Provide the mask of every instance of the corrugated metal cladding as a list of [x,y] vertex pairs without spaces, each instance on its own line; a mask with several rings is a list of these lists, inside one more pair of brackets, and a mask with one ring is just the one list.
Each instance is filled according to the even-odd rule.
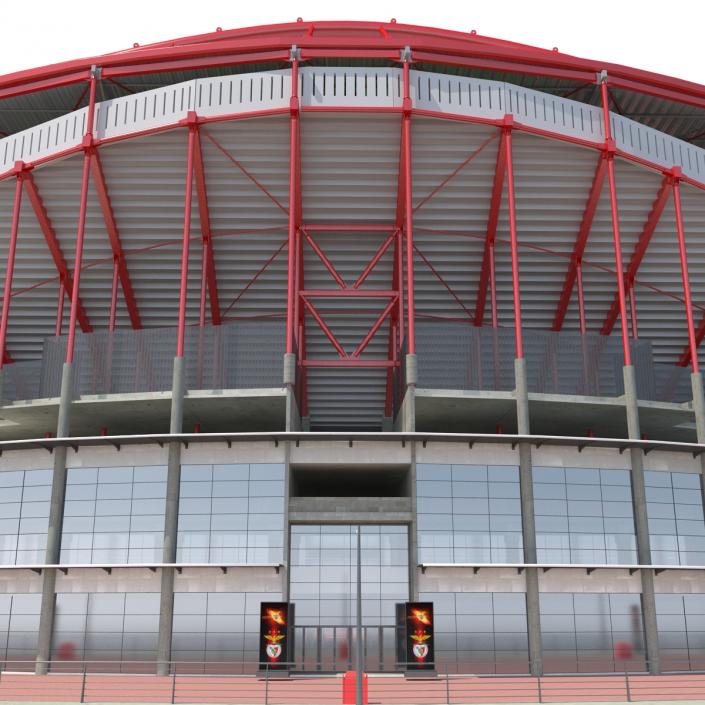
[[[284,319],[286,314],[289,129],[288,115],[209,123],[201,132],[221,310],[226,320],[244,318]],[[413,117],[412,142],[415,263],[417,317],[473,322],[499,141],[496,128],[440,118]],[[344,232],[310,233],[349,285],[356,279],[385,237],[395,229],[401,122],[398,113],[303,113],[301,132],[304,223],[381,224],[388,229],[378,233]],[[143,325],[147,328],[175,326],[177,312],[185,181],[186,129],[179,128],[101,146],[100,155]],[[523,318],[526,328],[550,329],[598,160],[597,151],[516,131],[513,136]],[[44,338],[53,334],[58,290],[57,271],[27,197],[23,202],[7,349],[15,360],[38,359]],[[675,362],[686,342],[673,207],[669,201],[637,275],[636,290],[640,336],[653,341],[657,361]],[[383,414],[386,371],[311,369],[308,376],[311,426],[319,428],[378,428]],[[616,292],[611,221],[607,189],[603,189],[583,259],[588,329],[599,332]],[[32,172],[70,269],[73,263],[82,158],[76,155],[40,166]],[[112,252],[94,187],[89,193],[81,298],[94,330],[107,329],[110,300]],[[663,177],[634,163],[617,160],[616,169],[625,268],[640,237]],[[705,313],[705,199],[700,191],[684,185],[682,191],[690,270],[697,320]],[[350,354],[384,308],[386,300],[327,300],[314,304]],[[497,283],[500,326],[513,326],[508,217],[505,188],[497,231]],[[197,198],[193,194],[187,323],[197,322],[201,271],[201,235]],[[336,283],[310,247],[305,245],[304,289],[334,288]],[[335,350],[314,320],[306,317],[308,357],[335,359]],[[15,181],[0,182],[0,252],[6,252]],[[390,248],[363,286],[372,289],[392,289],[392,252]],[[389,328],[386,322],[363,354],[363,358],[386,358]],[[577,331],[578,317],[574,295],[563,330]],[[117,326],[127,328],[131,323],[120,293]]]

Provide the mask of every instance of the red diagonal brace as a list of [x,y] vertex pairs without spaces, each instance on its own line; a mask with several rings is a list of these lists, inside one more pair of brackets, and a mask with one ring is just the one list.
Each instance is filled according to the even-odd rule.
[[347,288],[346,282],[345,282],[329,259],[311,236],[304,230],[304,235],[307,242],[311,248],[318,257],[328,271],[341,289]]
[[341,358],[347,359],[348,355],[331,330],[310,302],[303,295],[302,297],[303,303],[323,332],[335,348]]
[[[670,177],[664,177],[658,192],[631,257],[625,276],[624,283],[626,291],[634,283],[638,269],[646,253],[648,246],[666,205],[670,192]],[[601,335],[609,335],[613,328],[619,315],[620,308],[618,293],[615,293],[612,303],[601,330]]]
[[594,175],[582,219],[565,279],[552,327],[552,331],[560,331],[562,327],[568,308],[577,276],[579,264],[582,260],[602,190],[606,173],[607,161],[601,153]]
[[205,260],[203,264],[210,303],[212,325],[219,325],[221,321],[217,280],[214,260],[205,173],[200,133],[197,129],[194,159],[194,173],[204,255]]
[[359,288],[364,282],[394,241],[397,233],[397,231],[395,231],[382,243],[363,271],[354,283],[352,287],[354,289]]
[[488,285],[490,278],[492,251],[495,241],[501,203],[506,165],[506,144],[504,139],[500,139],[497,154],[495,172],[489,210],[482,267],[476,300],[475,321],[475,326],[482,326],[484,317]]
[[[73,289],[73,279],[69,271],[55,232],[47,213],[35,182],[30,172],[24,172],[22,176],[27,194],[51,254],[60,278],[64,283],[67,296],[71,298]],[[83,332],[92,332],[92,327],[84,307],[79,296],[77,314],[77,318]]]
[[133,329],[141,329],[142,325],[137,303],[126,262],[106,183],[101,161],[98,151],[94,150],[91,155],[91,168],[94,182],[110,243],[125,301]]
[[353,353],[351,357],[356,358],[362,353],[382,325],[385,319],[388,317],[396,303],[396,297],[389,300],[389,302],[383,311],[379,316],[364,338],[360,343]]

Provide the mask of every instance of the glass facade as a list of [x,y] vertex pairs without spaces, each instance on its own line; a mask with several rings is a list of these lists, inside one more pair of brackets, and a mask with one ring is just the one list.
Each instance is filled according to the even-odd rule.
[[641,599],[639,594],[615,593],[540,593],[540,606],[544,669],[546,673],[575,672],[638,671],[645,669]]
[[416,474],[418,539],[418,554],[420,563],[519,563],[523,562],[521,514],[519,487],[519,472],[517,466],[453,465],[417,464]]
[[46,541],[52,478],[52,470],[0,471],[0,565],[14,565],[41,564],[45,562]]
[[259,617],[261,601],[281,601],[281,593],[209,592],[177,592],[174,596],[174,612],[172,646],[172,660],[176,662],[176,671],[193,672],[204,669],[216,673],[238,673],[256,670],[256,663],[259,659]]
[[0,594],[0,665],[5,670],[34,670],[37,651],[41,594],[37,593],[28,593],[24,594]]
[[629,470],[575,468],[533,467],[533,477],[537,554],[538,561],[548,563],[619,564],[637,564],[636,542]]
[[434,602],[436,663],[451,672],[476,673],[528,673],[528,649],[525,593],[486,593],[420,592],[419,600]]
[[[292,525],[290,556],[290,600],[296,604],[296,625],[351,625],[355,623],[356,607],[356,527],[348,525]],[[383,526],[361,526],[362,600],[362,623],[369,625],[395,625],[395,604],[409,599],[408,530],[406,526]]]
[[703,515],[703,497],[701,491],[699,474],[658,471],[645,471],[645,479],[648,519],[652,560],[653,564],[698,565],[705,565],[705,523]]
[[89,661],[92,669],[98,671],[124,670],[129,671],[139,670],[141,662],[149,671],[149,663],[153,665],[157,655],[157,635],[159,628],[159,593],[149,592],[113,592],[85,593],[59,593],[56,597],[56,611],[52,649],[53,669],[71,669],[73,662]]
[[92,669],[100,671],[122,670],[129,671],[139,670],[141,662],[147,671],[156,659],[160,604],[160,593],[118,592],[114,593],[57,593],[52,655],[55,669],[70,669],[73,662],[89,661]]
[[68,470],[61,551],[61,562],[69,564],[108,564],[161,562],[162,554],[167,470],[165,466],[139,467],[77,468]]
[[285,468],[283,464],[224,464],[220,465],[183,465],[181,472],[177,561],[188,563],[283,563],[283,552]]
[[669,671],[705,670],[705,594],[655,594],[656,603],[660,656],[662,668]]

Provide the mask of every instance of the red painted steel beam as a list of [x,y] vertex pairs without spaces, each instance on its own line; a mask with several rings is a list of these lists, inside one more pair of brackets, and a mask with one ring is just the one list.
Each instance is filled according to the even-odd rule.
[[359,288],[364,282],[379,262],[396,238],[397,231],[395,231],[385,239],[371,259],[368,263],[363,271],[353,284],[351,288],[355,289]]
[[301,361],[301,365],[305,368],[391,368],[400,366],[400,361],[396,360],[382,360],[360,359],[344,358],[346,359],[305,359]]
[[600,85],[605,141],[604,149],[607,162],[607,169],[613,239],[613,248],[615,260],[615,273],[617,281],[617,291],[621,330],[624,366],[629,367],[632,363],[627,317],[626,294],[622,257],[621,235],[620,231],[619,214],[614,163],[616,148],[612,135],[607,86],[606,82],[603,78]]
[[322,263],[331,276],[342,290],[347,288],[346,283],[333,264],[311,236],[302,228],[304,235],[306,241]]
[[[24,171],[22,177],[25,189],[57,270],[60,279],[67,295],[71,298],[73,290],[73,281],[57,237],[44,205],[35,181],[31,173]],[[84,307],[79,296],[77,316],[82,332],[92,332],[92,327]]]
[[[628,291],[633,286],[639,267],[646,253],[648,246],[657,227],[671,192],[670,177],[664,177],[653,203],[634,250],[624,277],[624,285]],[[615,293],[613,300],[600,332],[604,335],[609,335],[612,331],[620,311],[620,302],[618,293]]]
[[413,225],[412,180],[411,123],[412,102],[410,95],[410,63],[407,58],[403,63],[403,111],[402,122],[404,138],[403,142],[404,158],[404,211],[405,215],[404,228],[406,243],[406,277],[407,309],[407,354],[415,356],[415,297],[414,274]]
[[353,353],[351,357],[356,358],[361,354],[381,327],[386,318],[390,315],[396,302],[396,297],[391,299],[385,308],[376,320],[368,332]]
[[673,194],[676,225],[679,250],[679,256],[683,288],[688,340],[688,344],[685,352],[691,363],[691,369],[693,373],[699,373],[699,365],[697,353],[698,341],[696,335],[694,324],[692,301],[688,269],[685,233],[680,192],[680,169],[675,168],[672,173],[671,186]]
[[21,165],[17,165],[19,169],[16,179],[15,192],[13,204],[11,227],[6,264],[4,291],[2,306],[2,318],[0,324],[0,357],[0,369],[6,362],[6,338],[7,334],[15,259],[23,188],[21,176]]
[[300,191],[298,185],[300,176],[299,131],[300,107],[298,93],[298,59],[292,55],[291,69],[290,124],[289,193],[288,224],[288,253],[287,312],[286,347],[287,354],[295,353],[295,332],[296,322],[294,318],[295,310],[295,300],[298,295],[296,291],[296,246],[297,234],[300,224],[297,217],[297,203]]
[[208,290],[211,312],[211,323],[218,326],[221,322],[217,277],[214,259],[205,171],[200,132],[197,130],[194,157],[194,174],[203,248],[203,260],[202,264],[205,282]]
[[132,285],[117,225],[114,214],[100,157],[97,148],[91,153],[91,167],[93,179],[115,262],[125,302],[133,329],[141,329],[142,325],[137,302]]
[[593,178],[576,239],[557,308],[552,327],[552,331],[561,331],[571,298],[574,286],[580,270],[582,260],[587,244],[592,225],[602,191],[607,169],[607,164],[604,155],[600,155]]
[[501,137],[498,146],[494,179],[489,209],[482,266],[476,299],[476,306],[474,320],[476,326],[483,326],[486,303],[487,289],[491,276],[491,270],[493,266],[493,252],[501,204],[506,164],[506,141]]
[[323,319],[319,313],[302,293],[302,300],[304,305],[331,343],[338,353],[341,358],[347,358],[348,356],[345,350],[337,339],[335,335]]

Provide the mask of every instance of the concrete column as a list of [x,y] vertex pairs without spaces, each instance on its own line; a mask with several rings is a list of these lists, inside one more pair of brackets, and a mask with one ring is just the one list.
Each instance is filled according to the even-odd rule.
[[408,553],[409,557],[409,592],[411,600],[418,600],[418,562],[418,536],[417,513],[416,472],[416,442],[410,443],[410,465],[408,478],[409,486],[409,494],[411,498],[411,515],[412,519],[409,528],[409,549]]
[[[691,374],[691,383],[693,399],[693,406],[696,426],[697,442],[700,444],[705,444],[705,394],[704,394],[702,373],[698,372]],[[704,508],[705,508],[705,454],[700,454],[701,472],[701,490]]]
[[[67,448],[63,446],[53,450],[53,466],[52,489],[50,502],[45,560],[45,564],[59,564],[60,556],[67,469],[66,468]],[[51,646],[55,612],[55,600],[56,568],[46,568],[42,574],[42,594],[39,625],[38,644],[35,670],[37,674],[46,674],[49,669],[49,661],[51,657]],[[57,425],[57,437],[68,437],[70,429],[70,418],[73,378],[73,363],[63,363]]]
[[[176,563],[176,558],[181,465],[181,442],[171,441],[168,448],[168,467],[165,514],[163,554],[162,563]],[[168,675],[170,670],[173,617],[175,568],[161,568],[161,587],[159,627],[157,653],[157,675]],[[183,406],[185,391],[185,365],[183,357],[176,357],[174,361],[170,423],[170,434],[178,434],[182,432],[183,420]]]
[[404,361],[405,367],[405,378],[406,386],[404,396],[399,414],[401,417],[401,422],[397,424],[402,432],[415,432],[415,391],[418,380],[418,369],[417,356],[414,354],[407,354]]
[[[638,561],[640,565],[651,565],[651,554],[643,466],[644,454],[641,448],[630,448],[630,470]],[[658,635],[654,588],[654,570],[643,568],[640,572],[641,578],[643,620],[646,655],[649,673],[655,674],[660,673]],[[629,439],[641,439],[635,371],[633,365],[623,366],[624,394]]]
[[[523,552],[525,563],[537,563],[531,445],[528,443],[519,443],[519,471],[522,520]],[[540,675],[542,671],[542,651],[540,617],[538,568],[526,568],[525,573],[528,645],[531,675]],[[530,435],[530,425],[526,363],[525,358],[516,358],[515,363],[515,393],[517,409],[517,432],[521,435]]]

